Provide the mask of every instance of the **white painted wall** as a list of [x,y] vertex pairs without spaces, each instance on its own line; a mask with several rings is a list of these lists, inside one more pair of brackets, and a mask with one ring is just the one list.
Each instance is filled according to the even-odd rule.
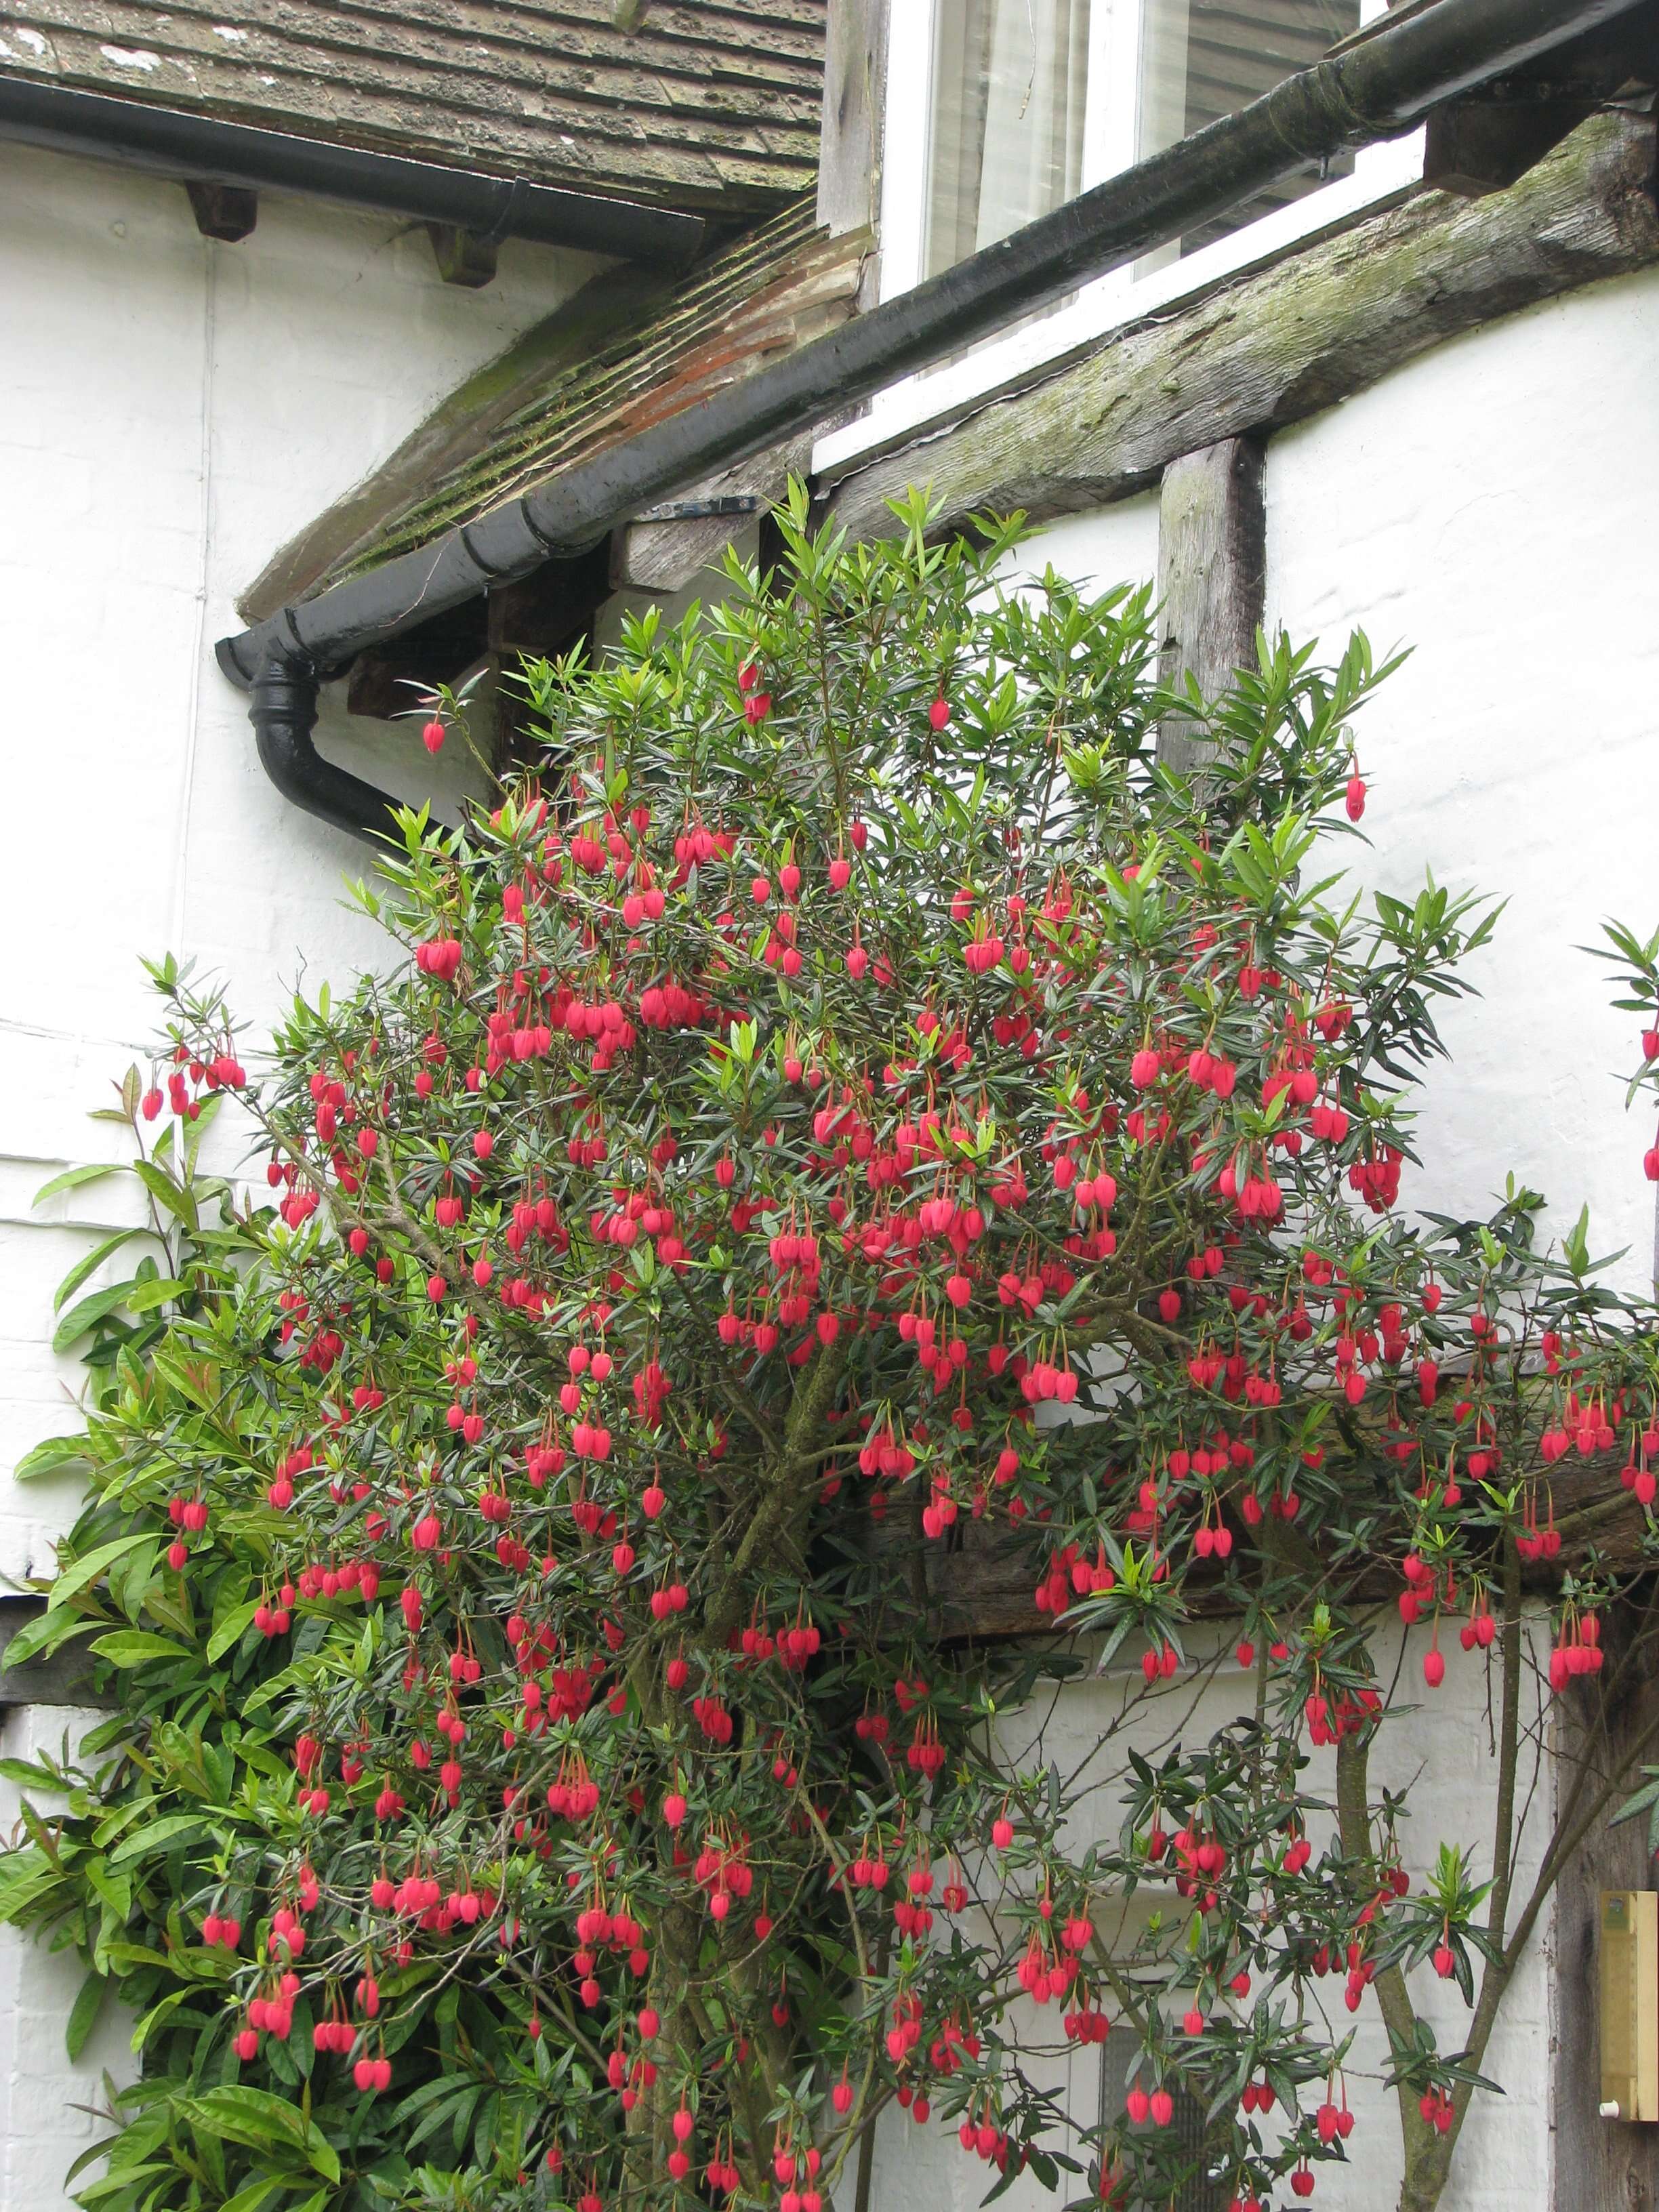
[[[1267,621],[1338,653],[1352,628],[1364,628],[1379,653],[1407,644],[1413,656],[1358,720],[1372,850],[1352,855],[1355,879],[1407,896],[1425,877],[1509,901],[1495,943],[1471,965],[1481,997],[1447,1007],[1440,1024],[1452,1057],[1429,1073],[1418,1134],[1424,1164],[1404,1182],[1401,1203],[1452,1212],[1484,1210],[1510,1170],[1548,1197],[1558,1229],[1589,1204],[1595,1251],[1629,1250],[1620,1278],[1638,1291],[1651,1280],[1656,1196],[1640,1166],[1652,1128],[1625,1109],[1622,1080],[1639,1049],[1632,1018],[1611,1012],[1601,973],[1584,952],[1607,917],[1659,927],[1655,823],[1659,821],[1659,544],[1649,522],[1647,489],[1659,475],[1659,424],[1650,372],[1659,347],[1659,272],[1579,291],[1457,339],[1269,444],[1266,472]],[[1477,2103],[1443,2212],[1531,2212],[1551,2197],[1549,1920],[1546,1915],[1485,2069],[1511,2094]],[[1421,1754],[1408,1861],[1414,1874],[1431,1862],[1438,1841],[1481,1838],[1495,1790],[1480,1672],[1455,1649],[1432,1727],[1398,1735],[1375,1772],[1393,1783]],[[1144,497],[1051,526],[1021,548],[1012,567],[1054,567],[1103,586],[1156,574],[1157,501]],[[1376,2086],[1383,2041],[1373,1999],[1364,2007],[1352,2169],[1320,2171],[1316,2201],[1342,2212],[1393,2212],[1400,2177],[1397,2119]],[[924,2135],[895,2114],[880,2136],[875,2212],[963,2212],[980,2200],[982,2169],[933,2130]],[[1075,1756],[1113,1717],[1111,1686],[1066,1692],[1052,1727]],[[1454,1994],[1436,1985],[1425,1992],[1444,2044],[1455,2042]],[[1224,1684],[1208,1695],[1194,1735],[1227,1716]],[[1525,1842],[1529,1860],[1540,1848],[1548,1778]],[[1104,1779],[1102,1824],[1119,1816],[1115,1783]],[[1052,2200],[1016,2189],[1006,2201],[1020,2209]]]
[[[301,969],[340,975],[377,957],[378,932],[340,908],[342,879],[363,872],[365,849],[289,806],[259,770],[244,701],[213,664],[214,640],[241,626],[232,602],[279,545],[375,466],[447,392],[602,266],[592,257],[507,245],[495,283],[477,293],[441,284],[423,232],[384,219],[263,195],[257,230],[234,246],[202,240],[180,188],[30,149],[0,147],[0,641],[5,667],[13,948],[0,998],[0,1468],[52,1427],[76,1367],[43,1351],[50,1290],[86,1242],[68,1225],[103,1220],[97,1194],[59,1205],[56,1229],[41,1229],[27,1200],[56,1168],[119,1137],[83,1119],[153,1032],[152,1005],[137,959],[172,948],[233,979],[238,1007],[263,1024]],[[348,724],[334,704],[319,731],[326,751],[406,795],[455,790],[457,746],[434,768],[410,725]],[[15,1489],[0,1480],[0,1573],[38,1572],[75,1501],[72,1484]]]
[[1361,763],[1373,787],[1366,879],[1405,896],[1429,869],[1446,885],[1480,888],[1509,902],[1494,946],[1473,968],[1483,996],[1448,1012],[1442,1026],[1453,1060],[1431,1079],[1420,1133],[1425,1169],[1402,1186],[1403,1197],[1434,1207],[1480,1207],[1512,1165],[1568,1224],[1588,1201],[1596,1252],[1630,1247],[1627,1284],[1651,1282],[1655,1191],[1641,1173],[1652,1126],[1625,1110],[1622,1080],[1640,1057],[1637,1023],[1609,1010],[1601,970],[1583,953],[1610,916],[1649,932],[1659,925],[1659,555],[1644,494],[1659,474],[1659,418],[1648,373],[1659,347],[1659,272],[1650,271],[1574,293],[1453,342],[1269,445],[1267,481],[1268,619],[1335,646],[1360,626],[1379,649],[1403,642],[1413,656],[1360,718]]
[[[1215,1640],[1198,1634],[1188,1649],[1201,1684],[1191,1696],[1144,1697],[1137,1663],[1115,1665],[1106,1678],[1066,1687],[1048,1705],[1042,1698],[1005,1732],[1004,1751],[1018,1767],[1057,1766],[1093,1786],[1066,1839],[1074,1852],[1119,1832],[1128,1748],[1158,1759],[1179,1742],[1192,1750],[1255,1705],[1255,1676],[1243,1674],[1225,1645],[1212,1672]],[[1445,1684],[1420,1713],[1383,1726],[1371,1756],[1372,1791],[1411,1790],[1401,1832],[1404,1863],[1418,1886],[1443,1840],[1474,1844],[1483,1877],[1492,1870],[1492,1780],[1470,1753],[1487,1738],[1487,1655],[1466,1655],[1452,1645]],[[1547,2109],[1529,2088],[1548,2079],[1549,2036],[1547,1948],[1538,1944],[1518,1975],[1488,2052],[1487,2075],[1515,2086],[1513,2097],[1478,2102],[1463,2132],[1456,2176],[1443,2212],[1539,2212],[1550,2152]],[[1358,2028],[1345,2077],[1356,2121],[1347,2168],[1320,2166],[1314,2203],[1344,2212],[1393,2212],[1403,2169],[1395,2096],[1382,2087],[1388,2045],[1374,1997],[1353,2017],[1344,2010],[1340,1973],[1317,1984],[1336,2035]],[[920,2127],[893,2106],[878,2125],[873,2212],[969,2212],[982,2198],[989,2170],[956,2143],[953,2124]],[[1086,2124],[1099,2111],[1099,2054],[1069,2050],[1054,2012],[1023,2002],[1015,2014],[1037,2081],[1063,2090],[1068,2110]],[[1525,1753],[1517,1792],[1528,1809],[1516,1860],[1516,1893],[1524,1903],[1549,1836],[1549,1779]],[[1412,1997],[1445,2050],[1457,2047],[1468,2014],[1454,1984],[1442,1984],[1431,1971],[1411,1976]],[[1407,1685],[1418,1679],[1428,1635],[1384,1622],[1374,1648],[1383,1680],[1400,1663]],[[1041,2212],[1061,2202],[1022,2175],[1002,2200],[1012,2212]],[[1136,1929],[1098,1907],[1094,1916],[1103,1941],[1126,1954]],[[1334,1753],[1316,1753],[1307,1786],[1314,1794],[1334,1800]],[[1309,1827],[1316,1857],[1334,1835],[1334,1817]],[[1175,1902],[1173,1891],[1142,1893],[1140,1909]],[[1057,2146],[1085,2161],[1088,2149],[1070,2142]],[[1522,1723],[1539,1719],[1528,1692]]]
[[[364,848],[288,806],[259,771],[243,699],[218,675],[210,648],[239,623],[232,603],[276,549],[380,462],[446,393],[604,265],[588,256],[507,245],[495,283],[477,293],[442,285],[424,234],[387,220],[263,195],[255,234],[234,246],[202,240],[180,188],[33,150],[0,145],[0,655],[5,669],[9,954],[0,989],[0,1577],[43,1572],[78,1503],[72,1479],[16,1486],[9,1470],[31,1443],[61,1430],[79,1367],[49,1352],[51,1291],[98,1228],[125,1217],[96,1185],[33,1215],[31,1194],[65,1163],[109,1156],[120,1133],[84,1118],[153,1035],[154,1015],[137,958],[172,948],[233,979],[238,1007],[263,1026],[300,972],[342,975],[377,957],[378,933],[340,908],[342,879],[364,872]],[[61,2028],[78,1979],[74,1965],[0,1942],[0,2203],[49,2209],[93,2123],[80,2112],[106,2063],[120,2071],[127,2030],[107,2024],[78,2069],[67,2067]],[[349,725],[333,706],[319,731],[328,752],[406,796],[456,788],[450,755],[434,769],[410,726]],[[57,1740],[62,1717],[51,1712],[7,1717],[0,1745],[13,1756],[31,1732]]]
[[[72,1949],[53,1953],[7,1929],[0,1942],[0,2206],[51,2212],[69,2203],[61,2184],[72,2161],[112,2130],[104,2118],[106,2074],[118,2084],[133,2079],[137,2067],[130,2046],[132,2021],[117,2004],[107,2002],[76,2064],[70,2067],[64,2051],[64,2027],[84,1976],[85,1966]],[[73,1756],[81,1736],[104,1716],[76,1708],[40,1706],[8,1711],[0,1717],[0,1756],[23,1760]],[[0,1833],[12,1830],[22,1791],[10,1781],[0,1779]],[[63,1802],[48,1792],[31,1788],[30,1802],[48,1818]]]
[[[1469,963],[1480,997],[1445,1008],[1440,1024],[1452,1058],[1429,1072],[1417,1135],[1425,1164],[1402,1184],[1402,1204],[1483,1211],[1511,1169],[1552,1200],[1553,1222],[1568,1225],[1588,1202],[1596,1252],[1630,1248],[1623,1280],[1638,1290],[1652,1279],[1655,1194],[1640,1165],[1653,1129],[1624,1106],[1623,1080],[1640,1052],[1636,1024],[1610,1011],[1601,971],[1583,951],[1610,916],[1649,931],[1659,926],[1659,544],[1648,522],[1646,491],[1659,473],[1659,417],[1650,370],[1659,343],[1659,271],[1589,287],[1455,340],[1269,444],[1266,472],[1267,622],[1338,654],[1353,628],[1364,629],[1379,654],[1408,645],[1412,656],[1357,719],[1360,762],[1371,791],[1364,826],[1374,849],[1344,848],[1354,880],[1408,896],[1433,877],[1508,901],[1494,945]],[[1020,567],[1054,566],[1103,585],[1156,574],[1157,503],[1145,497],[1045,528],[1018,551]]]

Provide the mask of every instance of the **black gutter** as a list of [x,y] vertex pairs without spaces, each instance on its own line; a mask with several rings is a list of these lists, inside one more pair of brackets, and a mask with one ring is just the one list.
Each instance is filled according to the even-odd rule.
[[273,655],[267,659],[251,686],[251,714],[260,761],[270,781],[291,804],[352,835],[363,837],[388,828],[387,811],[398,803],[371,784],[321,758],[312,738],[318,712],[319,677],[309,665]]
[[[1413,129],[1431,107],[1527,62],[1636,5],[1636,0],[1434,0],[1434,5],[1285,80],[1259,100],[1124,172],[941,274],[746,378],[421,549],[282,611],[216,647],[223,672],[243,690],[272,659],[325,676],[343,670],[359,652],[488,589],[586,548],[629,516],[682,486],[834,413],[1194,227],[1310,162]],[[392,802],[383,796],[358,833],[368,836]]]
[[510,237],[674,268],[690,264],[707,235],[708,225],[690,215],[346,146],[11,76],[0,76],[0,137],[85,158],[112,161],[177,181],[204,181],[320,198],[409,219],[450,224],[495,243]]

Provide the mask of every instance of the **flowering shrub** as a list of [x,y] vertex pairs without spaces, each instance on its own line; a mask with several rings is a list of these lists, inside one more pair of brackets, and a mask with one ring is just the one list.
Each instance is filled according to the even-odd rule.
[[[67,1795],[5,1862],[0,1912],[80,1946],[90,1969],[71,2042],[111,1985],[137,2013],[143,2079],[118,2098],[100,2209],[396,2206],[864,2206],[875,2115],[945,2126],[990,2188],[1023,2170],[1087,2203],[1164,2206],[1203,2169],[1248,2209],[1305,2197],[1347,2154],[1340,2020],[1376,1994],[1388,2026],[1413,2207],[1437,2201],[1504,1992],[1574,1831],[1564,1825],[1530,1894],[1511,1894],[1528,1581],[1554,1612],[1553,1687],[1602,1668],[1607,1609],[1647,1547],[1659,1441],[1644,1319],[1595,1280],[1582,1231],[1541,1254],[1525,1192],[1477,1224],[1401,1216],[1413,1085],[1488,917],[1445,892],[1334,904],[1339,842],[1367,811],[1351,722],[1380,676],[1362,639],[1328,672],[1281,641],[1218,703],[1182,702],[1214,742],[1200,781],[1162,772],[1146,596],[999,585],[1015,533],[931,549],[919,508],[868,549],[810,537],[793,501],[782,572],[672,629],[645,617],[611,660],[527,669],[546,760],[459,832],[412,816],[368,904],[408,957],[295,1010],[252,1079],[222,1000],[163,963],[172,1040],[159,1079],[124,1093],[155,1214],[137,1274],[70,1308],[59,1339],[89,1339],[94,1387],[84,1437],[94,1492],[23,1650],[87,1635],[120,1701],[74,1764],[10,1770]],[[1231,1618],[1245,1709],[1208,1743],[1116,1759],[1108,1820],[1058,1772],[1010,1757],[1008,1723],[1042,1679],[1131,1667],[1126,1711],[1192,1691],[1197,1616]],[[1431,1886],[1413,1892],[1366,1764],[1376,1735],[1439,1687],[1449,1665],[1494,1669],[1500,1722],[1493,1835],[1448,1839]],[[1031,1635],[1008,1645],[945,1632],[967,1535],[1028,1559]],[[1031,2052],[1100,2040],[1111,2021],[1136,2043],[1122,2109],[1066,2117]],[[196,1147],[228,1093],[269,1163],[269,1209],[204,1173]],[[1473,2006],[1465,2044],[1443,2052],[1411,2000],[1418,1973],[1456,1980]],[[1419,1682],[1391,1686],[1376,1650],[1395,1607],[1434,1629]],[[1107,1940],[1103,1906],[1140,1892],[1159,1907],[1130,1948]],[[1635,1004],[1659,1003],[1650,951],[1628,941]],[[1171,2124],[1179,2089],[1198,2099],[1203,2144]],[[1587,1826],[1622,1778],[1571,1801]]]

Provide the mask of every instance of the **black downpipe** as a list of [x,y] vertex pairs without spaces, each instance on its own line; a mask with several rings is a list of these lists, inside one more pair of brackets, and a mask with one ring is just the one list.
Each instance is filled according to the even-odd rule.
[[1288,77],[1259,100],[1111,179],[930,280],[750,375],[418,550],[284,610],[216,648],[226,677],[245,690],[271,653],[301,653],[315,667],[340,668],[362,651],[489,588],[589,547],[629,515],[691,482],[829,416],[1207,220],[1311,161],[1411,130],[1430,109],[1627,10],[1636,0],[1439,0],[1352,49]]
[[360,149],[15,76],[0,76],[0,137],[85,158],[115,161],[176,181],[196,180],[321,198],[410,219],[453,225],[496,242],[507,238],[576,248],[672,269],[689,264],[707,236],[708,225],[694,216]]
[[351,835],[372,840],[392,830],[391,811],[398,802],[367,781],[322,759],[312,739],[318,714],[319,677],[308,662],[272,653],[264,661],[252,684],[250,712],[260,761],[271,782],[290,803]]

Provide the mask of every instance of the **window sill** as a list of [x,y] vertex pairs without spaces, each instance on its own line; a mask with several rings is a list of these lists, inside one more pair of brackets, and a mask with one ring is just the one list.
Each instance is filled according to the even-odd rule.
[[1186,258],[1138,276],[1131,269],[1113,271],[1081,289],[1059,306],[931,369],[904,379],[878,394],[860,416],[820,438],[814,448],[813,472],[836,476],[1066,364],[1101,338],[1193,299],[1225,280],[1284,258],[1298,247],[1346,227],[1408,193],[1422,181],[1423,132],[1364,150],[1352,176],[1334,181]]

